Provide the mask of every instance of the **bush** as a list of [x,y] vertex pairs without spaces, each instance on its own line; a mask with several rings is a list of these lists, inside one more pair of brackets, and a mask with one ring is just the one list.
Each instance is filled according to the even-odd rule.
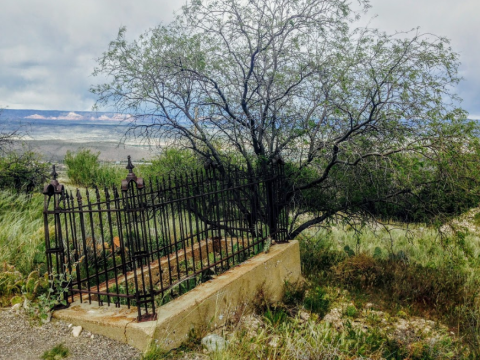
[[327,292],[321,287],[317,285],[317,287],[308,291],[305,297],[304,302],[304,306],[307,310],[317,314],[323,318],[327,314],[329,309],[330,303]]
[[[88,187],[96,186],[101,187],[114,185],[119,186],[121,182],[127,175],[127,171],[124,166],[106,165],[102,165],[98,159],[101,152],[93,152],[89,149],[81,149],[77,152],[67,151],[64,161],[67,166],[67,176],[72,183],[79,186]],[[137,176],[149,179],[180,176],[184,174],[201,168],[201,164],[191,151],[173,148],[166,149],[158,156],[153,159],[149,165],[140,164],[135,167],[134,171]]]
[[96,186],[100,187],[114,185],[120,185],[122,179],[126,177],[127,173],[124,168],[111,165],[101,165],[98,159],[101,152],[93,152],[89,149],[81,149],[77,152],[67,151],[64,161],[67,166],[67,176],[72,183],[80,186],[89,187]]
[[48,164],[41,161],[40,154],[30,151],[20,152],[10,151],[0,158],[0,189],[8,189],[13,190],[16,192],[32,192],[41,189],[44,183],[47,181],[50,168]]
[[158,178],[179,176],[202,168],[202,162],[199,161],[193,152],[185,149],[170,148],[162,150],[162,153],[151,161],[151,165],[141,167],[142,175],[146,178]]
[[95,178],[97,174],[99,166],[98,158],[100,154],[99,152],[95,153],[88,149],[81,149],[76,153],[69,151],[66,153],[64,161],[68,168],[67,171],[67,175],[71,182],[78,185],[85,186],[92,186],[95,182]]

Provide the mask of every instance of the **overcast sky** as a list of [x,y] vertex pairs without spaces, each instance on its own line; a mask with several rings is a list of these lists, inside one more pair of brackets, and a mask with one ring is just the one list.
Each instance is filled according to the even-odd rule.
[[[96,60],[107,47],[109,42],[114,39],[120,26],[127,26],[128,38],[132,39],[149,28],[172,19],[174,10],[178,10],[180,2],[169,0],[84,0],[80,1],[66,0],[1,0],[0,15],[0,106],[12,109],[65,110],[90,110],[95,100],[87,90],[96,79],[91,76]],[[480,0],[371,0],[372,8],[367,17],[377,16],[370,25],[387,31],[406,30],[420,26],[422,31],[444,36],[451,39],[454,50],[461,54],[461,74],[465,79],[456,90],[464,100],[463,105],[472,118],[480,118],[480,67],[477,63],[480,59],[480,20]]]

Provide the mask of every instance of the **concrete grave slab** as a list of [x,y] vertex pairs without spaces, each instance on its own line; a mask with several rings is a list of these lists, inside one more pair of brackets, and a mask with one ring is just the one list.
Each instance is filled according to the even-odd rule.
[[131,345],[144,351],[154,339],[165,351],[177,347],[187,340],[192,329],[213,329],[224,324],[233,317],[237,318],[250,308],[261,290],[266,298],[273,302],[280,301],[283,295],[285,280],[294,283],[300,279],[301,273],[299,247],[298,240],[283,244],[277,244],[271,247],[268,253],[262,253],[252,258],[211,280],[198,286],[192,290],[157,309],[157,320],[138,323],[136,319],[137,309],[133,307],[98,306],[98,302],[87,303],[73,302],[68,309],[55,311],[53,316],[76,325],[81,325],[84,329],[93,333],[100,334]]

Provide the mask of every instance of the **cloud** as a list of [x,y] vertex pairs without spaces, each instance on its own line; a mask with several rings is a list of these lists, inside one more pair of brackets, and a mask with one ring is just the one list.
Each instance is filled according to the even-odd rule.
[[[48,110],[90,110],[96,99],[88,90],[92,84],[104,81],[91,76],[98,57],[108,49],[109,42],[114,39],[120,26],[126,25],[128,39],[134,39],[148,29],[173,19],[173,11],[179,9],[180,3],[172,0],[142,0],[134,2],[130,0],[87,0],[79,1],[49,0],[3,0],[0,15],[0,88],[0,105],[12,108]],[[480,114],[480,68],[476,66],[480,56],[477,36],[480,31],[480,23],[476,18],[480,11],[480,1],[474,0],[371,0],[372,8],[366,19],[376,14],[380,15],[371,21],[371,25],[387,31],[406,30],[420,26],[421,30],[448,37],[452,40],[452,47],[459,53],[462,64],[460,70],[465,79],[457,88],[459,95],[464,98],[463,107],[473,114]]]

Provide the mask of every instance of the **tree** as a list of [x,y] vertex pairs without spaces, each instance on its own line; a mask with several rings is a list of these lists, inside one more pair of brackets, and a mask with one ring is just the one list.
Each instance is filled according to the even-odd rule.
[[415,195],[439,179],[433,179],[442,155],[461,144],[477,130],[466,119],[466,113],[458,107],[459,99],[453,91],[458,81],[458,56],[450,47],[447,39],[414,31],[390,35],[371,28],[350,28],[369,7],[368,0],[359,0],[361,11],[355,12],[346,0],[191,0],[172,23],[149,30],[136,41],[127,42],[125,28],[121,28],[116,39],[99,59],[93,75],[108,75],[111,81],[91,89],[98,97],[97,106],[114,104],[118,111],[131,115],[131,131],[147,137],[159,137],[189,149],[223,169],[234,153],[252,171],[259,163],[270,164],[282,159],[286,162],[290,181],[286,196],[295,206],[298,220],[303,212],[311,214],[307,221],[293,221],[290,237],[336,216],[349,217],[360,214],[375,214],[376,205],[399,201],[407,195]]

